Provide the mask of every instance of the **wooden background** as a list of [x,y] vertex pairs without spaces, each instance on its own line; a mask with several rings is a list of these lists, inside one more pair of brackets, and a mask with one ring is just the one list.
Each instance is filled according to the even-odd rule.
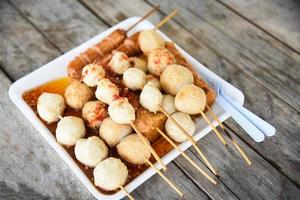
[[[199,142],[208,157],[221,174],[218,186],[213,186],[180,156],[169,165],[168,174],[185,193],[185,199],[300,199],[300,85],[300,3],[292,0],[174,0],[148,0],[144,1],[134,0],[127,1],[93,0],[0,0],[0,199],[94,199],[91,195],[60,158],[9,100],[7,92],[10,85],[14,81],[80,44],[111,26],[131,16],[141,16],[156,4],[161,3],[160,11],[149,19],[155,24],[174,8],[179,9],[179,15],[161,29],[165,33],[199,61],[244,92],[245,96],[245,106],[275,126],[277,130],[276,136],[268,139],[262,143],[255,143],[231,118],[225,123],[253,161],[253,166],[247,166],[238,153],[231,145],[227,148],[221,145],[214,134],[209,134]],[[136,199],[178,199],[177,195],[166,185],[159,176],[155,175],[132,193]],[[197,155],[192,148],[185,152],[204,167]]]

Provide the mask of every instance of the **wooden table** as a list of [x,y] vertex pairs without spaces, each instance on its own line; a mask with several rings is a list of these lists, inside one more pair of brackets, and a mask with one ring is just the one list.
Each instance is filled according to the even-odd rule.
[[[275,126],[277,130],[276,137],[268,138],[262,143],[256,143],[230,118],[225,124],[252,160],[254,165],[248,167],[233,146],[224,147],[214,134],[206,135],[199,143],[205,153],[221,174],[218,185],[214,186],[185,161],[183,157],[179,157],[169,164],[168,174],[185,193],[187,199],[296,199],[300,197],[299,185],[300,181],[300,86],[300,3],[292,0],[283,1],[279,0],[191,0],[187,1],[175,0],[158,0],[104,1],[84,0],[80,1],[68,0],[1,0],[0,5],[0,145],[0,199],[93,199],[92,196],[55,152],[9,100],[7,91],[12,82],[34,70],[122,20],[132,16],[141,16],[159,2],[162,6],[158,13],[149,19],[155,24],[174,8],[179,9],[179,15],[162,28],[164,32],[203,64],[244,92],[245,96],[245,106]],[[132,193],[136,199],[178,199],[177,195],[165,184],[159,176],[155,175]],[[185,152],[199,164],[205,168],[192,147]]]

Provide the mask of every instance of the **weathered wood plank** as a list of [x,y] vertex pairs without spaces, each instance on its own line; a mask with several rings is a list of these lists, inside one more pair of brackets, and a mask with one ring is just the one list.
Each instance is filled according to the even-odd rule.
[[[256,83],[249,79],[248,75],[239,69],[233,66],[219,56],[197,41],[184,29],[180,28],[177,23],[170,22],[161,29],[166,33],[180,45],[182,46],[196,58],[227,80],[238,87],[242,83],[242,88],[246,95],[246,106],[251,108],[251,102],[247,101],[248,96],[252,96],[257,93],[256,100],[257,103],[255,111],[265,108],[273,107],[273,102],[267,102],[264,98],[260,99],[261,95],[276,99],[276,106],[271,112],[267,112],[261,115],[277,127],[283,126],[281,127],[285,129],[290,128],[286,124],[285,118],[281,117],[276,121],[272,121],[273,114],[277,113],[277,115],[285,111],[288,112],[296,112],[285,103]],[[283,144],[289,141],[298,140],[298,135],[297,130],[300,126],[296,126],[290,132],[292,139],[285,137],[285,132],[278,131],[276,136],[271,139],[279,142],[279,146],[286,148],[289,153],[285,154],[282,150],[276,148],[276,153],[274,153],[268,157],[279,163],[283,166],[282,170],[287,174],[294,178],[294,180],[299,180],[298,169],[299,158],[297,158],[299,146],[290,147]],[[149,9],[147,5],[139,1],[131,1],[131,4],[136,6],[130,6],[126,3],[119,1],[116,3],[121,7],[118,9],[109,4],[104,4],[99,2],[84,0],[84,2],[100,16],[104,18],[109,23],[113,24],[120,20],[129,17],[122,11],[127,10],[130,14],[140,15],[148,9]],[[218,145],[218,142],[213,141],[209,142],[206,141],[202,146],[206,149],[210,146],[214,149],[216,144]],[[227,186],[239,188],[244,186],[240,186],[234,182],[232,184],[229,178],[224,182]],[[215,158],[216,161],[222,159],[223,154],[217,154],[209,158]],[[270,141],[268,145],[264,149],[271,149],[277,144]],[[239,172],[240,169],[239,165],[228,166],[228,168],[234,172],[235,166]],[[237,162],[231,157],[227,158],[228,162]],[[280,173],[276,172],[273,167],[273,172],[276,176],[281,177]],[[256,172],[262,170],[262,168],[252,171],[254,177]],[[255,189],[249,192],[254,198],[255,194]],[[242,163],[237,152],[234,157],[239,159],[237,160]],[[282,157],[288,157],[291,161],[283,160]],[[158,21],[157,17],[150,18],[155,22]],[[230,127],[238,127],[234,122]],[[105,14],[104,10],[109,11],[110,15]],[[222,168],[224,167],[217,163],[218,167]],[[254,157],[260,157],[257,153]],[[234,174],[232,175],[237,177],[240,175]],[[239,197],[243,197],[243,194],[239,194]],[[265,155],[264,151],[259,152]],[[249,184],[248,188],[251,188],[251,184]],[[119,16],[115,18],[111,16]],[[250,140],[247,136],[243,136]],[[248,169],[244,169],[249,173]],[[268,188],[269,186],[264,186]]]
[[300,15],[300,3],[296,1],[292,0],[280,1],[282,0],[266,0],[262,1],[254,0],[250,1],[242,0],[218,0],[221,2],[228,6],[228,7],[254,23],[261,28],[277,38],[281,41],[284,42],[294,49],[300,53]]
[[[0,113],[0,120],[2,123],[0,129],[1,138],[0,143],[0,152],[2,156],[0,158],[0,189],[1,193],[0,197],[5,199],[14,198],[22,198],[31,197],[37,199],[43,198],[66,199],[91,199],[93,198],[76,177],[54,151],[31,125],[25,120],[23,116],[12,103],[9,99],[7,92],[8,88],[11,83],[0,70],[0,106],[0,110],[6,111]],[[0,8],[14,14],[0,16],[4,21],[11,22],[11,18],[21,21],[20,26],[31,30],[32,38],[27,38],[28,42],[23,47],[23,43],[18,43],[18,47],[9,42],[4,48],[15,49],[9,52],[10,56],[6,61],[6,66],[15,65],[17,70],[22,66],[14,58],[18,56],[24,58],[24,67],[31,66],[34,60],[38,60],[48,56],[46,53],[40,54],[34,51],[29,55],[25,52],[19,50],[27,46],[38,45],[39,40],[34,40],[36,36],[42,37],[24,20],[20,16],[9,4],[2,2]],[[177,197],[172,189],[167,187],[162,179],[156,176],[144,183],[141,189],[135,190],[134,195],[139,199],[151,199],[156,196],[157,198],[162,197],[162,199]],[[207,195],[199,188],[175,165],[171,163],[169,167],[168,175],[173,179],[186,195],[187,199],[207,199]],[[19,72],[17,76],[23,76],[27,71]],[[16,33],[19,26],[14,26]],[[7,36],[3,32],[3,36]],[[59,54],[59,50],[55,53]],[[48,39],[42,38],[46,41]],[[50,47],[44,47],[51,49]]]
[[[0,11],[1,15],[0,22],[0,39],[1,37],[0,46],[0,64],[11,78],[15,80],[41,66],[61,54],[55,47],[29,24],[16,10],[11,8],[6,1],[0,1]],[[32,39],[36,41],[33,44]]]
[[167,13],[176,8],[180,8],[180,14],[176,18],[177,21],[204,44],[212,49],[219,55],[226,59],[231,63],[240,68],[252,78],[272,92],[294,107],[299,111],[300,109],[300,103],[297,99],[300,93],[300,87],[291,87],[289,86],[299,84],[299,79],[300,73],[299,69],[300,61],[300,55],[296,53],[264,32],[229,10],[224,6],[215,1],[203,0],[199,1],[195,0],[185,1],[176,0],[171,2],[167,1],[149,0],[154,4],[160,3],[163,11]]
[[65,52],[80,44],[108,28],[106,24],[105,24],[86,9],[76,1],[70,1],[70,0],[62,2],[61,0],[45,1],[47,0],[30,0],[26,1],[18,0],[11,0],[12,4],[18,8],[26,18],[30,21],[53,43],[61,50]]

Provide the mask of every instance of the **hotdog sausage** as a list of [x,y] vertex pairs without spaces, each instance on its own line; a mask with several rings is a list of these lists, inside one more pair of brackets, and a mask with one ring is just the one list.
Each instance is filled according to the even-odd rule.
[[96,45],[88,49],[84,52],[79,55],[69,63],[68,68],[68,75],[70,78],[79,80],[81,77],[81,72],[83,67],[88,64],[93,62],[94,60],[102,58],[107,54],[111,52],[114,49],[121,45],[126,38],[126,31],[122,29],[117,29]]
[[103,66],[106,66],[109,62],[111,59],[113,55],[113,52],[118,51],[125,53],[128,57],[135,56],[141,53],[138,43],[138,37],[140,32],[137,32],[130,37],[125,39],[124,41],[119,47],[112,51],[112,53],[108,54],[102,58],[99,59],[97,63],[98,63]]

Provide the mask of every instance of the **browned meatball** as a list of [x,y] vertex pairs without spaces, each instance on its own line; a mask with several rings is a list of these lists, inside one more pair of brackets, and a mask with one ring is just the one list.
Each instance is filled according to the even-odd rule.
[[92,128],[99,128],[104,118],[105,119],[108,115],[107,106],[103,103],[100,101],[90,101],[85,104],[82,110],[82,116],[85,121],[86,121],[88,126]]
[[67,105],[68,105],[72,108],[77,109],[82,109],[84,105],[88,102],[93,95],[93,90],[84,84],[79,81],[73,81],[66,89],[64,94]]
[[138,128],[146,138],[152,142],[153,141],[159,137],[157,136],[161,135],[157,132],[156,127],[162,129],[163,129],[167,118],[164,114],[160,113],[153,113],[141,107],[137,110],[136,115],[136,119],[134,122]]

